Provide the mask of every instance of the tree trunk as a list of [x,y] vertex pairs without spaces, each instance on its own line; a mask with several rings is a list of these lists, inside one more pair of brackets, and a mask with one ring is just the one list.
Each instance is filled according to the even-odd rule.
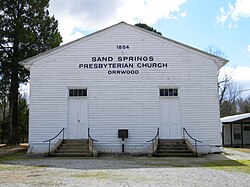
[[6,109],[7,103],[6,105],[6,100],[4,97],[3,102],[3,115],[2,128],[1,143],[5,143],[6,137],[6,133],[5,135],[6,130],[5,132],[6,124]]
[[16,145],[19,143],[18,124],[18,90],[19,86],[18,77],[18,73],[17,69],[15,70],[13,70],[11,74],[11,82],[9,99],[10,103],[9,113],[10,117],[9,126],[9,133],[8,140],[7,144],[12,145]]
[[19,143],[18,124],[18,95],[19,91],[18,90],[19,86],[18,67],[18,63],[21,59],[20,58],[20,53],[19,49],[20,43],[20,30],[22,30],[23,26],[21,22],[20,7],[20,5],[18,1],[16,12],[15,22],[13,44],[13,57],[11,61],[11,72],[10,81],[9,104],[10,108],[9,109],[9,134],[7,144],[10,145],[16,145]]

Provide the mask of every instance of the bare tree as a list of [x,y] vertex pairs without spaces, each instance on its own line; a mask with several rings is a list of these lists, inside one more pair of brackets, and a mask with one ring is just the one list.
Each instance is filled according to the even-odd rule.
[[248,98],[239,98],[237,102],[238,109],[239,111],[237,112],[242,113],[249,113],[250,111],[250,96],[246,97]]
[[228,96],[226,96],[228,92],[228,89],[232,83],[231,82],[232,77],[231,74],[227,74],[225,73],[222,79],[218,82],[219,94],[219,103],[220,107],[222,103],[226,98]]
[[207,52],[213,55],[223,58],[227,58],[227,55],[219,48],[213,45],[208,46],[205,50]]
[[[233,70],[230,72],[226,72],[221,76],[220,74],[224,72],[220,71],[218,72],[219,82],[218,80],[219,97],[219,101],[221,116],[222,117],[230,115],[237,114],[239,110],[237,104],[237,102],[240,98],[243,91],[243,86],[236,83],[232,81],[232,77],[233,73],[236,68],[237,67],[233,67]],[[215,45],[211,45],[205,49],[205,51],[213,55],[215,55],[222,58],[226,58],[227,57],[225,53],[219,48],[214,46]]]

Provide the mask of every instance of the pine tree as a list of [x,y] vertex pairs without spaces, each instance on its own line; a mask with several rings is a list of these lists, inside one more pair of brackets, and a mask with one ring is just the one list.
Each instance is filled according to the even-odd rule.
[[58,30],[58,23],[53,16],[51,17],[48,10],[49,4],[49,0],[0,0],[0,63],[1,61],[0,70],[0,78],[8,80],[8,84],[10,85],[9,94],[9,129],[8,144],[19,144],[18,123],[18,89],[20,83],[28,80],[29,76],[29,72],[22,67],[18,62],[59,45],[63,41]]
[[163,34],[152,27],[151,27],[146,24],[142,23],[138,23],[136,24],[135,25],[135,26],[146,29],[147,30],[153,32],[157,34],[161,35]]

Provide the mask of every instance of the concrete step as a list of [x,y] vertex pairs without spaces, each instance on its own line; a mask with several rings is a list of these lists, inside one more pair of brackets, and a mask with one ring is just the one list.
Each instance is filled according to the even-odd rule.
[[74,149],[84,150],[88,150],[89,148],[89,146],[60,146],[59,149],[63,149],[67,150]]
[[87,157],[91,156],[89,149],[88,141],[86,140],[65,140],[58,148],[51,156],[66,157]]
[[176,152],[180,151],[179,152],[191,151],[187,148],[180,149],[176,149],[172,148],[174,149],[157,149],[157,151],[162,151],[160,152],[166,151],[170,151],[168,152],[173,151],[178,151]]
[[91,153],[54,153],[49,156],[60,157],[91,157]]
[[165,157],[186,157],[195,156],[195,155],[187,146],[183,140],[179,139],[174,139],[168,140],[164,139],[160,139],[159,142],[157,150],[154,156]]
[[162,143],[183,143],[183,140],[181,139],[159,139],[159,142]]
[[158,147],[161,148],[169,149],[174,148],[185,148],[188,147],[184,144],[185,145],[163,145],[159,144]]
[[159,142],[160,145],[185,145],[185,143],[183,142]]
[[70,143],[79,142],[87,143],[88,141],[88,139],[66,139],[63,141],[68,142],[72,142]]
[[158,150],[158,148],[156,152],[159,153],[192,153],[192,151],[188,150],[189,149],[183,150]]
[[88,149],[89,147],[89,145],[68,145],[62,144],[60,147],[60,148],[65,149],[78,149],[79,148],[84,149]]
[[85,150],[75,149],[66,150],[64,149],[60,149],[54,152],[59,153],[90,153],[89,150]]

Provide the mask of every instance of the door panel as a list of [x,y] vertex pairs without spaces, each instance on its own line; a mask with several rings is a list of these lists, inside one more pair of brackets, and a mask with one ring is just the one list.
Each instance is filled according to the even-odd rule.
[[161,99],[160,102],[160,132],[159,137],[162,139],[177,139],[181,138],[181,129],[179,119],[179,102],[178,98],[172,98],[168,99]]
[[69,101],[68,110],[68,138],[71,139],[77,139],[77,112],[76,114],[77,108],[77,100],[70,99]]
[[68,112],[68,138],[71,139],[87,139],[88,135],[88,117],[87,119],[88,109],[87,100],[85,99],[77,99],[71,98],[69,99]]
[[88,137],[87,128],[88,130],[87,123],[87,113],[88,115],[87,108],[88,110],[87,104],[87,100],[79,100],[78,103],[78,138],[81,139],[87,139]]

